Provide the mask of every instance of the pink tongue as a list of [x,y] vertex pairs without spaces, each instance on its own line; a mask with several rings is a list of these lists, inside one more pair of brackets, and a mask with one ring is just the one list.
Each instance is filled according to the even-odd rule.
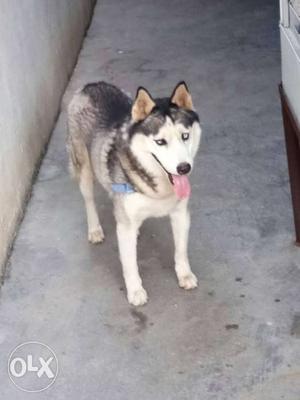
[[189,197],[191,192],[191,188],[189,180],[187,176],[188,175],[173,175],[172,173],[172,175],[174,190],[176,194],[179,198],[184,198]]

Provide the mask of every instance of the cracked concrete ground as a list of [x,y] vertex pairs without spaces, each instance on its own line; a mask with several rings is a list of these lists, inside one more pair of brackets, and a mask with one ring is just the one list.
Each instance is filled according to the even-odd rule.
[[[0,399],[96,399],[192,400],[300,400],[300,249],[293,246],[293,226],[285,151],[277,86],[280,80],[280,59],[277,3],[272,0],[172,1],[125,0],[118,2],[102,0],[98,4],[77,65],[64,99],[64,105],[39,174],[9,262],[7,277],[1,291],[0,324],[1,380]],[[78,187],[68,176],[65,148],[66,124],[65,106],[74,90],[87,82],[102,79],[115,83],[128,92],[134,93],[138,85],[145,85],[156,96],[169,94],[178,80],[184,79],[188,82],[203,125],[203,139],[192,179],[193,191],[191,202],[192,222],[189,252],[192,266],[200,281],[198,290],[186,292],[178,288],[172,265],[173,247],[168,221],[150,220],[143,227],[139,245],[139,265],[150,300],[146,306],[136,309],[127,304],[118,256],[114,222],[109,201],[100,189],[97,197],[98,207],[106,233],[106,242],[100,246],[90,245],[87,240],[85,211]],[[52,387],[35,395],[18,390],[7,377],[7,357],[16,345],[29,340],[37,340],[50,346],[56,353],[59,363],[59,375]]]

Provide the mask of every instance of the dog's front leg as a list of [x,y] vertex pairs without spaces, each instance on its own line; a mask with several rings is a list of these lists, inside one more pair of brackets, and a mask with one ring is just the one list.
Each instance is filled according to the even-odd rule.
[[142,285],[142,281],[138,271],[137,258],[137,237],[139,226],[132,223],[128,224],[120,222],[117,222],[117,233],[120,257],[123,269],[123,274],[126,286],[127,292],[127,297],[130,304],[137,306],[145,304],[147,301],[147,294]]
[[197,287],[197,279],[191,270],[188,258],[187,250],[188,244],[188,239],[190,223],[190,217],[188,209],[186,200],[182,200],[175,210],[170,214],[171,223],[173,232],[175,247],[175,269],[180,287],[188,290]]

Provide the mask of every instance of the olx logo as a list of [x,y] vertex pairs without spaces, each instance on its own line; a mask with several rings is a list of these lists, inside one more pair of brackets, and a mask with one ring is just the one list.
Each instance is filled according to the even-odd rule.
[[58,370],[58,361],[56,355],[50,347],[40,342],[26,342],[16,347],[10,355],[8,362],[8,371],[11,381],[20,389],[27,392],[40,392],[50,387],[54,382],[57,376]]

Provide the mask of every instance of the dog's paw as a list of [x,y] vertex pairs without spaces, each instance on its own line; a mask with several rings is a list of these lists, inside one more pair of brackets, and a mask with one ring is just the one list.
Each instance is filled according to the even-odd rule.
[[95,230],[88,233],[88,239],[91,243],[95,244],[103,242],[104,238],[104,234],[102,228],[100,227]]
[[191,272],[187,274],[178,278],[179,286],[184,289],[189,290],[197,287],[198,281],[196,276]]
[[128,291],[127,295],[128,301],[131,304],[135,306],[140,306],[146,304],[146,303],[148,299],[147,293],[143,287],[140,288],[132,291]]

